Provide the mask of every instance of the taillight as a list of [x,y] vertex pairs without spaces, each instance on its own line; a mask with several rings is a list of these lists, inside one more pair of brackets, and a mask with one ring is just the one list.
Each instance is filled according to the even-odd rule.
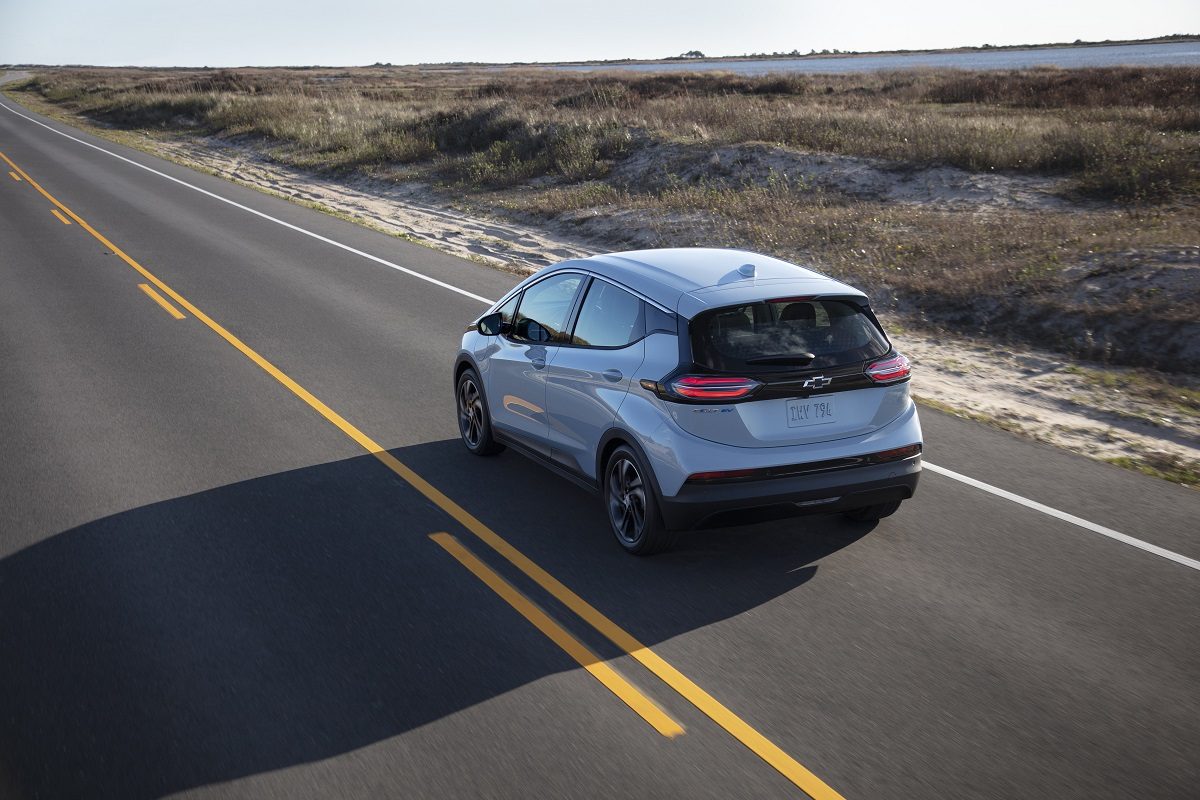
[[874,382],[883,384],[896,382],[909,377],[911,372],[910,361],[903,355],[898,353],[893,356],[870,364],[866,369],[867,376]]
[[695,400],[730,400],[744,398],[754,393],[762,384],[752,378],[697,375],[686,375],[671,380],[667,385],[669,390],[678,396]]

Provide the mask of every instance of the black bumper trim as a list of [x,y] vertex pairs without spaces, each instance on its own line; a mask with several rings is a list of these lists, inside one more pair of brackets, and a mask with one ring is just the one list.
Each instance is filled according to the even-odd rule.
[[786,477],[776,477],[759,480],[718,483],[690,483],[684,485],[676,496],[659,498],[664,523],[671,529],[685,529],[743,524],[807,514],[834,513],[886,502],[911,498],[915,492],[921,469],[921,456],[915,456],[901,461]]
[[[712,473],[715,477],[701,477],[693,476],[688,479],[687,485],[709,485],[722,483],[745,482],[798,476],[903,461],[922,454],[923,446],[920,442],[912,445],[879,452],[814,462],[770,467],[752,470],[750,475],[734,475],[727,477],[719,473]],[[700,473],[701,476],[710,473]]]

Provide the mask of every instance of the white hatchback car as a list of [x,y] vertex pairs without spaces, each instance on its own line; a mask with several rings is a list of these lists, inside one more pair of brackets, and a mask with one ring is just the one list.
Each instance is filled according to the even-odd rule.
[[891,514],[915,492],[921,468],[922,432],[909,390],[910,362],[892,346],[861,291],[811,270],[754,253],[713,249],[666,249],[611,254],[557,264],[525,279],[468,328],[454,364],[454,383],[461,439],[472,453],[491,456],[507,445],[601,495],[616,540],[631,553],[648,554],[669,547],[677,531],[704,525],[736,524],[801,514],[840,512],[857,521],[876,520]]

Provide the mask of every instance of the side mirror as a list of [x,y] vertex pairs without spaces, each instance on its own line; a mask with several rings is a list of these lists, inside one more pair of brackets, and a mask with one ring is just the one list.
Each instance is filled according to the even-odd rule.
[[495,336],[501,334],[504,330],[505,326],[502,320],[502,316],[501,312],[494,312],[483,317],[477,322],[476,327],[479,333],[486,336]]

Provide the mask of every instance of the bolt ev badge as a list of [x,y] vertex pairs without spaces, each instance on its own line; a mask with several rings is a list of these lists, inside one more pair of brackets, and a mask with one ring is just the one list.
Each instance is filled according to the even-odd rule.
[[832,383],[832,379],[820,375],[805,380],[802,385],[802,389],[818,389],[823,388]]

